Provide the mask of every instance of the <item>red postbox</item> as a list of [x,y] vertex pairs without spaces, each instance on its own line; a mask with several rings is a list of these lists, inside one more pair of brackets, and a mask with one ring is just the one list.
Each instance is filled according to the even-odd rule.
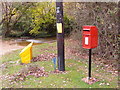
[[90,49],[94,48],[98,46],[98,30],[96,26],[83,26],[83,30],[82,35],[83,33],[82,40],[82,44],[83,48]]

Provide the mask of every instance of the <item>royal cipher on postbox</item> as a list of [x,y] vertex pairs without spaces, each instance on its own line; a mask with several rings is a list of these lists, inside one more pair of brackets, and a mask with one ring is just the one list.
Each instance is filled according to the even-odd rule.
[[82,47],[86,49],[90,49],[95,48],[98,46],[98,30],[96,26],[86,26],[88,25],[84,26],[83,27],[82,36],[83,34],[82,39]]

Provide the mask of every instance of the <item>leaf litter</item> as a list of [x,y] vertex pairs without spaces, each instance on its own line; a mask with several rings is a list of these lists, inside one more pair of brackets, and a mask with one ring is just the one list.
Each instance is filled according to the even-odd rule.
[[51,54],[39,54],[36,58],[35,56],[32,60],[32,62],[42,61],[46,61],[50,60],[55,57],[57,57],[57,54],[53,53],[49,53]]
[[16,83],[18,81],[22,81],[26,80],[29,76],[33,76],[37,78],[42,77],[46,77],[50,74],[66,74],[69,72],[65,71],[60,71],[58,70],[46,72],[44,68],[45,67],[40,67],[37,65],[26,65],[28,66],[24,68],[20,71],[19,72],[9,76],[9,81],[11,81],[11,83]]
[[45,71],[44,67],[39,67],[36,65],[30,65],[24,68],[19,72],[11,76],[10,79],[12,81],[21,81],[25,80],[28,76],[33,76],[37,78],[45,76],[48,76],[48,72]]

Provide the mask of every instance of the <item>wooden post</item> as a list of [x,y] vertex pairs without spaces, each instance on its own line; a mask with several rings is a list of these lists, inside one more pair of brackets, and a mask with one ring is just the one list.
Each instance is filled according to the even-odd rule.
[[57,51],[58,57],[57,55],[58,59],[58,70],[61,71],[65,71],[65,66],[64,53],[64,32],[63,19],[63,5],[62,0],[59,0],[59,3],[58,0],[56,2],[56,10],[57,24]]

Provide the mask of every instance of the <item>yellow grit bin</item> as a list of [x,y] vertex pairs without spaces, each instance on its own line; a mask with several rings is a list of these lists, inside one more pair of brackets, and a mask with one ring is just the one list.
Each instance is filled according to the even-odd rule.
[[29,64],[27,63],[31,63],[32,55],[32,48],[33,42],[32,42],[24,48],[20,53],[19,55],[20,55],[22,63]]

